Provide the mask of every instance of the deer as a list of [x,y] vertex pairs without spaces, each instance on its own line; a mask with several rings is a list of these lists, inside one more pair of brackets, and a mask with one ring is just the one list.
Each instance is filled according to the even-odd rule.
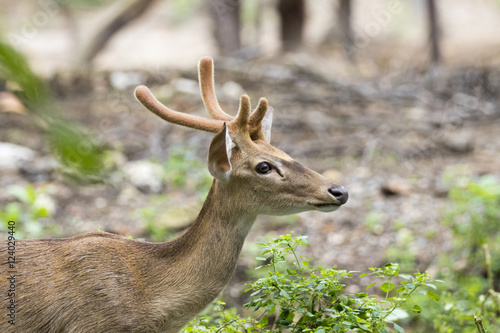
[[[233,275],[244,241],[258,215],[284,215],[313,210],[332,213],[348,201],[348,193],[346,189],[294,160],[290,156],[270,144],[273,109],[265,98],[261,98],[253,113],[248,95],[241,95],[237,116],[231,116],[222,110],[215,94],[213,60],[207,56],[199,61],[198,72],[202,101],[212,119],[170,109],[158,101],[146,86],[138,86],[135,91],[136,99],[156,115],[170,123],[198,130],[214,133],[208,152],[207,165],[214,180],[197,218],[183,234],[173,241],[158,243],[136,240],[101,231],[90,232],[66,238],[15,240],[15,267],[9,266],[5,257],[1,264],[2,313],[0,324],[0,332],[112,332],[178,332],[219,295]],[[9,286],[14,288],[15,297],[6,297]]]

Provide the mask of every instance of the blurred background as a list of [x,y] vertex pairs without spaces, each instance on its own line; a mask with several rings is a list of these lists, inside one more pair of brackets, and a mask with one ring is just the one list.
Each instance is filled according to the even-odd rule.
[[[324,265],[360,271],[392,261],[399,263],[404,271],[425,271],[447,282],[440,287],[441,303],[429,303],[422,315],[403,318],[411,332],[475,332],[473,314],[481,311],[490,328],[500,327],[498,297],[500,277],[500,35],[500,1],[496,0],[209,0],[73,0],[0,0],[0,219],[6,223],[0,233],[5,240],[8,220],[17,221],[16,238],[64,237],[98,229],[149,241],[165,241],[177,237],[195,219],[212,181],[204,163],[212,135],[168,124],[146,111],[132,96],[137,84],[147,84],[160,101],[174,109],[207,117],[199,93],[196,64],[203,55],[214,57],[216,92],[223,110],[235,115],[240,94],[247,92],[255,103],[263,95],[275,109],[272,143],[306,165],[345,186],[350,191],[349,203],[333,214],[310,212],[288,217],[259,217],[248,239],[233,281],[222,296],[231,306],[245,303],[244,283],[255,276],[255,243],[292,231],[309,237],[310,247],[303,254]],[[347,289],[350,293],[365,289],[360,281]],[[491,253],[491,264],[485,265],[485,248]]]

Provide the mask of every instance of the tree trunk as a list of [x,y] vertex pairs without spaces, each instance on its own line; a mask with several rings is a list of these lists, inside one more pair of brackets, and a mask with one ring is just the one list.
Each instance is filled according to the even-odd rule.
[[354,36],[351,23],[351,13],[352,5],[351,0],[340,0],[337,15],[338,20],[340,28],[342,35],[342,40],[341,42],[344,50],[349,61],[354,62],[354,46],[353,39],[354,41]]
[[210,6],[210,10],[214,25],[213,31],[219,50],[222,55],[229,55],[235,53],[241,48],[240,33],[240,0],[211,0]]
[[429,29],[429,35],[430,49],[431,61],[433,65],[438,65],[441,60],[441,54],[439,42],[440,42],[440,33],[439,29],[437,9],[436,7],[435,0],[427,0],[428,25]]
[[305,7],[304,0],[279,0],[278,9],[281,20],[281,35],[283,51],[292,51],[297,49],[301,45],[302,41],[303,30],[305,19]]
[[90,43],[84,49],[79,59],[79,65],[83,67],[87,67],[97,55],[106,45],[115,34],[129,23],[143,15],[146,11],[156,0],[135,0],[127,2],[122,8],[104,27],[104,28],[98,31],[95,37],[91,38]]

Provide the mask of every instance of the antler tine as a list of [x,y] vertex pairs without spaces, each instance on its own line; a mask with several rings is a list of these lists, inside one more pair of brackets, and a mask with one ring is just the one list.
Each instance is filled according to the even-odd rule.
[[223,127],[224,123],[222,120],[208,119],[183,113],[170,109],[157,100],[146,86],[140,85],[135,90],[135,96],[145,107],[158,116],[168,122],[204,131],[216,133]]
[[254,111],[250,116],[249,121],[250,126],[256,126],[260,124],[265,116],[268,109],[268,102],[266,98],[261,98],[259,101],[258,105]]
[[209,57],[203,57],[199,63],[199,81],[202,98],[205,106],[208,112],[214,119],[226,121],[231,121],[233,117],[224,112],[221,108],[216,97],[214,87],[214,83],[213,60]]
[[234,123],[237,127],[239,131],[248,131],[248,123],[250,112],[251,106],[250,102],[250,98],[246,94],[241,96],[240,101],[240,105],[239,110],[237,115],[231,123]]

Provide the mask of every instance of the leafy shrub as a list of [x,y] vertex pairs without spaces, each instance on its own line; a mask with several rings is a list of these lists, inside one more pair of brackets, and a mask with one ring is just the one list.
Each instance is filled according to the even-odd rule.
[[9,221],[16,221],[16,238],[40,238],[47,230],[55,234],[57,226],[49,226],[42,223],[43,219],[50,218],[55,209],[55,203],[50,194],[51,190],[49,185],[35,188],[31,185],[24,187],[17,185],[8,186],[6,190],[18,200],[16,201],[8,202],[4,207],[0,209],[0,219],[6,227]]
[[[438,295],[426,289],[436,289],[427,273],[417,273],[413,275],[400,274],[398,264],[390,263],[381,268],[370,268],[371,272],[359,275],[375,280],[365,288],[370,289],[377,285],[384,296],[373,295],[363,292],[352,295],[346,293],[344,281],[353,277],[354,272],[330,268],[314,267],[309,258],[298,258],[297,247],[307,244],[304,236],[294,237],[289,233],[261,245],[261,256],[256,259],[264,263],[256,269],[268,269],[267,274],[250,285],[251,299],[245,306],[253,311],[254,318],[242,319],[232,310],[213,315],[205,314],[201,316],[185,328],[183,332],[260,332],[264,333],[291,332],[404,332],[403,328],[395,322],[409,314],[400,307],[417,291],[436,301],[440,300]],[[411,310],[417,314],[423,309],[415,303]]]
[[489,332],[500,332],[500,294],[495,291],[500,282],[500,180],[492,175],[486,175],[476,178],[451,174],[447,177],[451,185],[449,196],[450,202],[444,217],[444,221],[451,229],[453,236],[451,250],[441,256],[440,261],[442,275],[446,282],[446,290],[443,295],[445,305],[444,311],[436,315],[434,322],[434,327],[437,332],[472,332],[481,331],[475,319],[479,317]]
[[444,176],[450,187],[448,196],[449,200],[443,213],[442,223],[449,227],[452,235],[449,246],[449,250],[441,254],[434,263],[439,273],[438,278],[446,281],[438,293],[442,299],[439,304],[416,298],[428,311],[411,324],[414,332],[427,332],[431,331],[441,333],[457,332],[464,333],[483,332],[486,328],[487,332],[500,332],[500,296],[497,290],[500,283],[500,208],[500,180],[492,175],[485,175],[481,177],[472,177],[456,169]]

